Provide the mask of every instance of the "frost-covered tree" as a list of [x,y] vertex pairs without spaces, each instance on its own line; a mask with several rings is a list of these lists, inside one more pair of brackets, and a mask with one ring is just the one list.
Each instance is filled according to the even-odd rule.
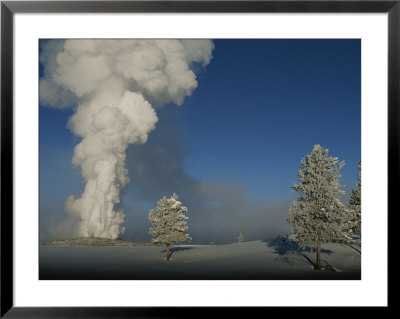
[[174,243],[188,241],[192,239],[186,232],[189,229],[185,220],[189,218],[182,213],[187,212],[187,208],[178,200],[178,196],[174,193],[170,198],[164,197],[158,201],[157,206],[155,210],[151,209],[149,212],[149,219],[153,226],[149,231],[149,234],[153,236],[152,242],[156,244],[165,244],[167,253],[166,258],[167,262],[170,258],[170,245]]
[[297,201],[292,202],[290,209],[288,220],[292,227],[294,232],[294,239],[298,245],[304,248],[311,247],[316,249],[316,261],[314,267],[316,269],[321,269],[321,244],[328,242],[348,242],[349,238],[343,232],[341,228],[341,222],[345,209],[344,204],[337,198],[344,193],[339,182],[340,174],[340,170],[344,165],[344,161],[339,162],[337,157],[328,157],[328,150],[319,145],[315,145],[311,153],[302,158],[301,162],[301,166],[298,172],[299,184],[294,183],[293,188],[300,196]]
[[358,173],[358,178],[357,183],[351,193],[348,205],[348,209],[344,224],[346,230],[351,234],[357,234],[361,237],[361,159],[358,163],[359,172]]
[[238,239],[238,243],[244,242],[244,237],[243,233],[240,233]]

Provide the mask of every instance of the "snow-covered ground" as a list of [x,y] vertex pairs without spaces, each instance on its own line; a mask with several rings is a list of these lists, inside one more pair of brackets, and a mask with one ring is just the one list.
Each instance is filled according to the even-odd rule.
[[292,279],[361,279],[361,255],[353,248],[336,244],[327,244],[322,247],[322,264],[325,268],[319,271],[313,269],[312,262],[315,258],[315,252],[309,251],[298,251],[290,244],[280,241],[254,241],[223,245],[175,245],[171,247],[172,254],[170,262],[165,261],[166,252],[165,247],[150,246],[62,246],[40,245],[40,279],[119,279],[123,280],[136,279],[148,280],[153,279],[169,279],[173,280],[184,279],[246,279],[250,280],[259,279]]

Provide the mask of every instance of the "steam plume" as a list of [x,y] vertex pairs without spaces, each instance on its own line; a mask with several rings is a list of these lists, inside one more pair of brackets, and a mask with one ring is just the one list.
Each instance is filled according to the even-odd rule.
[[83,139],[75,148],[72,161],[74,165],[80,166],[86,185],[80,199],[70,195],[66,202],[66,211],[79,219],[77,235],[84,237],[98,237],[116,239],[125,232],[122,226],[125,214],[120,206],[121,192],[129,181],[125,166],[126,150],[129,144],[145,143],[150,132],[155,129],[158,118],[150,102],[159,105],[172,102],[178,105],[182,104],[185,97],[190,95],[197,86],[196,76],[190,68],[193,63],[209,64],[212,55],[213,45],[210,40],[68,40],[64,41],[49,41],[43,47],[40,60],[44,65],[44,74],[40,82],[40,104],[58,108],[77,105],[76,110],[69,122],[69,128]]

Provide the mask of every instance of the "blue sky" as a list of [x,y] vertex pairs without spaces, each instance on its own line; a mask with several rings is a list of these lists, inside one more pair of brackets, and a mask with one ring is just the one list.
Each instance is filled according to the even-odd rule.
[[291,195],[289,187],[295,177],[301,157],[311,152],[313,145],[318,143],[329,149],[331,155],[346,160],[348,169],[343,169],[343,183],[353,187],[356,164],[360,156],[361,123],[360,84],[360,40],[282,40],[228,41],[216,41],[214,55],[205,73],[199,76],[200,83],[192,97],[187,100],[179,115],[185,135],[187,145],[191,145],[191,151],[186,160],[186,167],[195,177],[222,180],[238,179],[245,182],[255,196],[282,199]]
[[[124,196],[123,206],[127,215],[127,233],[127,239],[147,241],[148,222],[147,217],[148,209],[155,207],[158,196],[164,192],[168,197],[172,189],[146,185],[153,177],[154,183],[170,185],[170,181],[159,181],[164,176],[163,165],[174,174],[164,175],[172,179],[175,173],[178,190],[180,182],[201,185],[224,195],[212,195],[208,201],[204,189],[201,198],[206,199],[196,210],[195,193],[189,194],[188,187],[182,187],[182,203],[192,202],[194,214],[192,227],[200,241],[207,241],[206,231],[218,233],[217,227],[207,229],[200,206],[211,212],[211,207],[204,208],[205,202],[226,201],[232,196],[243,197],[245,206],[279,208],[273,220],[280,225],[284,224],[289,203],[298,197],[290,187],[296,181],[301,158],[311,152],[315,143],[329,149],[329,155],[337,157],[347,163],[342,170],[341,184],[348,186],[344,189],[349,193],[356,183],[358,170],[357,163],[361,156],[361,41],[356,39],[336,40],[299,40],[214,40],[213,59],[205,68],[196,68],[198,86],[180,107],[169,103],[157,111],[159,121],[156,128],[150,135],[147,144],[135,145],[128,149],[127,164],[131,181]],[[73,147],[81,140],[67,128],[67,121],[73,113],[73,108],[61,110],[40,106],[40,208],[41,230],[65,218],[64,203],[69,194],[79,195],[84,185],[79,169],[72,166]],[[226,228],[231,228],[235,236],[238,225],[227,225],[230,212],[226,203],[217,209]],[[135,159],[147,163],[149,173],[158,176],[140,176],[135,173]],[[155,163],[156,168],[148,161],[153,151],[160,148],[169,149],[162,153],[165,158]],[[257,228],[256,224],[248,228],[248,233],[254,232],[254,236],[269,236]],[[231,240],[221,236],[215,236],[222,242]],[[143,196],[144,192],[154,192],[154,196]],[[251,218],[251,212],[241,212]],[[134,155],[143,152],[141,159]],[[254,217],[261,216],[261,210]],[[238,223],[244,219],[238,218]]]

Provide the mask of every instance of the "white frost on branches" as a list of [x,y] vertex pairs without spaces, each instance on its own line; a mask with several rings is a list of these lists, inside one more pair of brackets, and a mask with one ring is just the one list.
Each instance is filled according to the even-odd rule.
[[339,171],[344,165],[344,161],[339,162],[337,157],[328,157],[328,149],[324,149],[319,145],[315,145],[311,154],[305,156],[301,161],[301,166],[298,173],[299,184],[294,184],[292,188],[301,195],[299,198],[291,204],[288,221],[293,228],[296,242],[302,247],[318,247],[321,243],[328,242],[338,242],[345,243],[350,241],[350,238],[343,232],[341,223],[345,212],[345,207],[337,197],[344,194],[342,187],[339,182],[340,175]]
[[188,227],[186,221],[189,218],[182,213],[187,212],[187,207],[183,206],[181,202],[177,200],[178,196],[174,193],[172,197],[168,198],[164,196],[163,198],[158,201],[156,209],[151,209],[149,213],[149,219],[153,226],[148,233],[153,236],[152,242],[156,244],[173,244],[173,243],[189,241],[192,239],[187,233]]
[[355,187],[352,191],[350,195],[347,212],[345,220],[345,228],[349,234],[356,234],[361,236],[361,161],[359,161],[358,166],[359,170],[357,183]]

